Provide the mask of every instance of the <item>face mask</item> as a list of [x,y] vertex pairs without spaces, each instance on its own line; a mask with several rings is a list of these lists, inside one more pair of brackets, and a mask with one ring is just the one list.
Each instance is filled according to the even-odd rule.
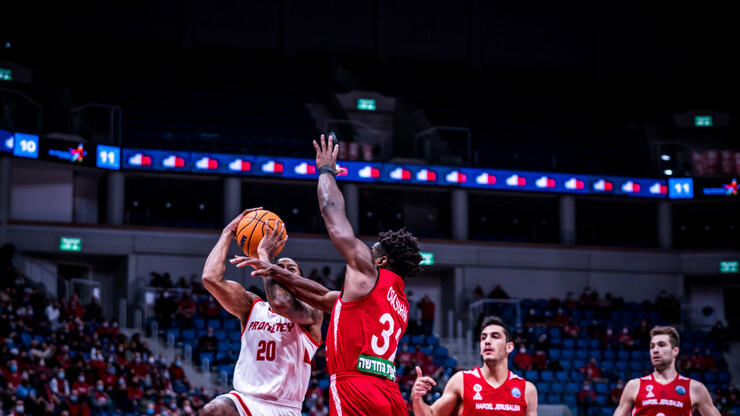
[[526,353],[526,348],[520,348],[520,353]]
[[613,333],[611,329],[610,329],[605,332],[609,335],[611,335]]
[[148,361],[149,361],[150,364],[154,364],[155,363],[155,359],[152,357],[150,357]]
[[108,368],[107,372],[110,374],[114,374],[116,373],[116,369],[113,367],[109,367],[111,368]]
[[169,379],[170,378],[170,374],[168,373],[164,373],[163,377],[166,379]]
[[178,360],[177,362],[176,360],[176,366],[180,367],[182,366],[182,362]]
[[153,408],[149,408],[146,410],[146,414],[151,415],[155,414],[154,413],[154,409]]
[[72,403],[77,402],[78,399],[77,396],[70,396],[70,399]]
[[15,411],[16,409],[16,413],[22,413],[20,414],[24,413],[24,406],[20,405],[18,405],[17,407],[16,405]]
[[623,388],[623,384],[619,383],[615,386],[619,389],[622,389]]
[[103,325],[103,327],[107,328],[109,325],[109,323],[108,322],[104,322]]
[[85,378],[84,376],[80,376],[79,378],[78,376],[78,381],[82,383],[83,382],[85,382]]
[[588,385],[584,386],[584,390],[588,391],[589,389],[590,391],[590,387],[591,386]]
[[11,365],[10,367],[10,371],[12,372],[16,372],[18,368],[17,367],[16,365]]
[[115,328],[119,327],[118,326],[118,323],[115,322],[111,325]]
[[104,390],[104,386],[102,385],[98,385],[97,388],[98,391],[102,391]]
[[170,408],[174,410],[175,409],[177,409],[177,404],[178,403],[175,402],[171,403]]
[[191,407],[188,405],[187,405],[182,409],[187,413],[192,413],[192,407]]
[[59,372],[58,374],[58,378],[63,379],[65,378],[65,373],[63,372]]

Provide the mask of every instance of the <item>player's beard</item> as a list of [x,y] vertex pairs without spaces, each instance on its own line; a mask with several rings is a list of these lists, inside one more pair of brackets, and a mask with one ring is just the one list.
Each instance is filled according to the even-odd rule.
[[655,370],[660,371],[666,370],[672,366],[675,366],[675,358],[672,357],[668,358],[661,357],[660,361],[656,364],[654,364],[654,366]]

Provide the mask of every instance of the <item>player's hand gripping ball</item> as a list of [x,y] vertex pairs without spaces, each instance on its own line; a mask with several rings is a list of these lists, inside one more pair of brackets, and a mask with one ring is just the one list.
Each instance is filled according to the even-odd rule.
[[[284,238],[286,234],[286,230],[285,225],[278,215],[268,210],[257,210],[248,213],[242,218],[238,225],[236,234],[237,242],[247,256],[252,257],[258,257],[257,249],[259,244],[266,232],[268,227],[273,233],[281,222],[282,223],[280,239]],[[276,256],[283,249],[284,243],[272,254]]]

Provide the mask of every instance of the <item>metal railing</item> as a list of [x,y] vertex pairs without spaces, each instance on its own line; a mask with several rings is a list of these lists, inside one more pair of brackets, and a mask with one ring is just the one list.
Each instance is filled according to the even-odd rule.
[[[122,138],[122,111],[121,106],[104,104],[94,102],[73,108],[69,112],[69,127],[72,132],[83,137],[91,138],[95,138],[99,129],[96,129],[94,120],[89,117],[84,117],[82,113],[86,110],[91,109],[101,109],[108,112],[108,125],[107,142],[120,145]],[[85,126],[90,131],[83,131]]]

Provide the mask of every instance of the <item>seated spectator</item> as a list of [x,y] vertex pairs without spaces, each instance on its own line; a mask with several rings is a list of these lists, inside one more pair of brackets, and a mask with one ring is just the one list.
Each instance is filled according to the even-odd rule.
[[72,390],[77,392],[81,396],[85,396],[89,394],[89,387],[86,380],[84,373],[79,373],[77,380],[73,382],[72,386]]
[[165,291],[160,294],[155,303],[154,309],[157,321],[161,329],[164,330],[169,329],[171,326],[177,310],[177,305],[171,297],[169,292]]
[[543,350],[537,349],[539,350],[536,350],[532,360],[532,366],[534,369],[543,370],[547,368],[547,359],[544,350]]
[[618,343],[625,349],[632,349],[635,344],[633,339],[629,332],[629,328],[627,326],[623,326],[622,330],[617,339]]
[[80,395],[78,391],[73,389],[70,395],[66,399],[62,407],[63,410],[67,410],[70,416],[90,416],[91,414],[90,408],[86,400],[81,399]]
[[218,347],[218,340],[215,336],[213,327],[209,327],[206,334],[205,334],[198,340],[198,344],[196,350],[195,358],[198,365],[200,365],[200,353],[206,353],[211,352],[215,355],[217,351]]
[[717,342],[720,351],[725,352],[729,350],[729,345],[728,332],[727,328],[722,320],[718,320],[712,328],[707,339]]
[[609,400],[609,405],[613,406],[617,406],[624,390],[624,384],[622,379],[618,379],[615,387],[611,390]]
[[700,364],[703,369],[709,370],[715,372],[719,370],[718,363],[712,352],[709,348],[706,348],[704,354],[700,358]]
[[196,304],[189,293],[185,292],[181,298],[178,303],[177,313],[177,317],[179,324],[181,328],[193,328],[194,326],[193,317],[196,312]]
[[401,345],[396,355],[396,360],[398,367],[401,371],[405,371],[406,369],[410,368],[411,364],[412,356],[411,352],[408,349],[408,343],[403,342]]
[[617,346],[617,341],[618,339],[614,332],[612,327],[608,326],[604,334],[601,338],[601,344],[603,348],[610,349],[615,349]]
[[10,360],[7,367],[4,371],[4,380],[6,384],[9,388],[13,389],[17,388],[20,384],[21,380],[21,373],[18,364],[17,360]]
[[177,288],[182,289],[189,289],[190,287],[186,280],[185,276],[183,275],[184,276],[180,276],[176,285]]
[[215,300],[213,296],[208,296],[207,301],[201,304],[200,307],[201,314],[208,319],[217,317],[221,309],[219,305]]
[[8,414],[11,416],[23,416],[27,415],[25,407],[26,408],[24,401],[21,399],[17,399],[15,402],[15,406],[13,407],[11,412]]
[[101,306],[100,301],[97,297],[93,296],[90,303],[85,307],[85,313],[83,316],[83,320],[90,322],[101,322],[103,315],[103,311]]
[[564,311],[563,307],[558,307],[552,319],[552,325],[555,327],[564,327],[568,321],[568,318]]
[[533,358],[527,351],[527,346],[521,345],[518,353],[514,357],[514,362],[517,368],[524,370],[532,370]]
[[594,410],[597,405],[597,398],[595,392],[591,388],[591,384],[589,380],[584,380],[581,390],[577,393],[578,416],[591,416]]
[[56,331],[60,325],[60,320],[61,314],[60,305],[59,301],[55,299],[55,300],[48,305],[45,309],[45,314],[50,326],[51,331]]
[[539,326],[543,321],[542,317],[541,317],[537,314],[535,308],[534,310],[533,308],[528,310],[523,320],[525,326],[530,327]]
[[324,395],[323,390],[319,387],[318,383],[318,379],[312,377],[310,384],[306,392],[305,398],[303,404],[303,409],[307,410],[314,406],[312,405],[319,399],[317,398]]
[[569,317],[564,327],[563,328],[563,332],[564,336],[571,338],[576,339],[579,337],[580,330],[579,326],[575,323],[571,317]]
[[588,364],[579,370],[582,374],[583,373],[586,380],[599,381],[601,380],[601,374],[600,369],[596,362],[596,358],[591,358]]
[[535,344],[535,349],[537,350],[541,350],[545,351],[550,349],[551,345],[549,338],[547,334],[548,333],[542,333],[538,338],[536,343]]
[[650,336],[649,334],[651,329],[652,329],[647,319],[643,318],[633,332],[633,339],[638,342],[639,342],[641,346],[646,346],[649,344]]
[[322,395],[317,397],[317,400],[311,408],[309,412],[310,416],[327,416],[329,413],[329,408],[325,405],[324,400],[324,396]]
[[113,402],[110,396],[107,392],[104,384],[102,380],[98,380],[96,383],[94,392],[91,394],[90,401],[92,410],[96,413],[103,412],[111,413],[115,410]]
[[563,300],[563,305],[566,309],[571,310],[575,309],[577,306],[577,302],[574,295],[572,291],[568,291],[566,295],[564,302]]
[[172,380],[181,381],[186,381],[186,376],[182,364],[182,356],[177,356],[175,361],[173,362],[169,368],[169,373]]
[[67,397],[70,393],[70,387],[68,382],[65,378],[67,377],[63,368],[59,368],[56,372],[56,377],[52,378],[49,384],[52,392],[53,393],[61,397]]

